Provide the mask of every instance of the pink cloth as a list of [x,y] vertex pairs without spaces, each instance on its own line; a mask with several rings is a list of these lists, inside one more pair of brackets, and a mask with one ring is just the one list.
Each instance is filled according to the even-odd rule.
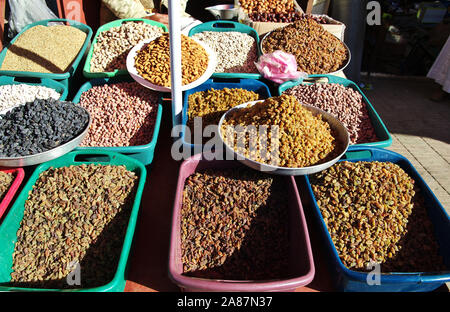
[[280,50],[278,50],[271,53],[265,54],[260,57],[259,61],[255,64],[258,70],[265,78],[280,84],[286,81],[298,79],[302,77],[304,78],[307,77],[307,74],[302,72],[297,71],[297,63],[294,55],[285,52]]
[[442,85],[445,92],[450,93],[450,35],[440,53],[433,64],[427,75],[427,77],[435,80],[438,84]]

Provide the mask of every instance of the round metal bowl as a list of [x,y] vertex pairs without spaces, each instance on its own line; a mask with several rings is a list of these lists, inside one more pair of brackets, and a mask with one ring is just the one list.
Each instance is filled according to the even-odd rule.
[[222,130],[222,126],[227,117],[232,111],[254,105],[256,103],[264,101],[265,100],[259,100],[238,105],[226,112],[221,118],[218,126],[220,139],[225,147],[226,153],[232,153],[237,160],[251,168],[266,173],[280,175],[288,175],[292,176],[313,174],[324,170],[335,164],[346,152],[349,146],[350,140],[348,131],[344,125],[336,118],[332,115],[312,106],[304,105],[303,106],[312,112],[316,116],[320,114],[323,120],[329,123],[330,127],[336,135],[335,139],[338,143],[336,148],[340,149],[336,152],[338,156],[326,162],[311,166],[297,168],[283,167],[275,166],[263,163],[247,158],[236,151],[224,141]]
[[36,154],[24,156],[14,157],[0,157],[0,166],[9,167],[19,167],[30,166],[40,164],[50,160],[55,159],[71,151],[81,144],[82,141],[88,132],[89,128],[91,124],[91,118],[89,112],[83,108],[88,114],[88,123],[85,129],[77,136],[71,140],[65,143],[47,151]]
[[[347,45],[341,40],[338,37],[334,36],[339,39],[344,46],[347,52],[348,57],[346,62],[337,70],[333,72],[325,73],[320,73],[320,75],[330,75],[335,74],[341,71],[342,71],[350,64],[351,60],[351,53]],[[271,31],[267,33],[266,33],[260,41],[260,50],[262,54],[265,54],[263,48],[263,43],[267,36],[271,34],[273,32]]]
[[[136,69],[135,64],[135,57],[138,52],[147,44],[152,41],[156,39],[149,39],[139,42],[136,46],[132,48],[127,56],[126,62],[126,66],[129,73],[132,78],[137,82],[143,86],[147,88],[161,92],[171,92],[171,87],[156,85],[150,82],[141,76]],[[215,70],[217,63],[215,52],[207,45],[200,41],[190,37],[190,39],[195,41],[203,47],[206,51],[208,55],[208,65],[204,73],[196,80],[188,84],[181,86],[182,92],[196,87],[200,85],[204,82],[211,77]]]

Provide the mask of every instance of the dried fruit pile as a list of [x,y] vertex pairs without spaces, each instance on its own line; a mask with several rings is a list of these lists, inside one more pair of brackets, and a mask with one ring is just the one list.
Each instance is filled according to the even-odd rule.
[[14,180],[14,176],[12,173],[8,173],[1,171],[0,172],[0,202],[6,194],[11,186]]
[[[282,167],[307,167],[334,158],[337,142],[333,135],[329,124],[323,120],[321,115],[314,116],[312,112],[302,106],[294,96],[283,95],[267,99],[252,106],[230,112],[222,126],[222,133],[224,141],[237,152],[252,160]],[[268,127],[266,132],[263,127]]]
[[197,277],[239,280],[251,280],[279,278],[285,277],[288,264],[289,253],[288,218],[288,202],[285,194],[286,186],[283,178],[265,175],[247,169],[207,170],[208,171],[193,174],[186,179],[181,214],[181,249],[184,274]]
[[[135,66],[138,73],[146,80],[155,85],[170,87],[171,83],[170,68],[170,56],[169,35],[165,33],[156,39],[145,45],[135,56]],[[204,48],[192,38],[182,35],[181,43],[182,57],[182,84],[186,85],[200,78],[205,72],[208,66],[209,58],[208,54]]]
[[11,277],[11,283],[18,286],[31,285],[46,288],[67,288],[66,276],[73,270],[71,263],[78,263],[81,274],[81,287],[85,288],[103,285],[111,281],[115,273],[128,223],[138,179],[135,173],[129,171],[123,166],[84,164],[83,165],[57,168],[51,168],[41,173],[25,203],[24,216],[17,234]]
[[86,33],[72,26],[61,25],[47,26],[37,25],[27,30],[17,38],[17,40],[9,47],[0,70],[22,71],[46,73],[62,73],[67,72],[72,63],[78,55],[86,39]]
[[290,12],[286,13],[253,13],[249,14],[249,18],[253,21],[260,22],[286,23],[291,23],[301,19],[308,18],[314,19],[317,22],[321,24],[329,24],[329,22],[326,18],[319,16],[315,16],[307,14],[300,12]]
[[301,103],[313,106],[323,110],[337,117],[342,122],[349,132],[350,138],[350,142],[353,144],[374,142],[378,141],[377,137],[369,116],[366,104],[363,99],[361,94],[351,88],[338,84],[328,84],[317,83],[309,85],[298,85],[283,92],[285,94],[295,96]]
[[43,86],[38,85],[18,84],[13,84],[9,85],[4,85],[0,86],[0,111],[6,110],[28,102],[32,102],[36,99],[47,99],[52,98],[56,100],[60,98],[62,95],[55,90],[51,88]]
[[115,70],[126,69],[126,59],[129,51],[142,40],[147,39],[155,39],[163,33],[163,28],[141,22],[130,21],[124,23],[117,27],[113,27],[100,33],[94,46],[93,52],[90,64],[90,72],[111,72]]
[[81,107],[70,102],[64,102],[57,100],[50,99],[40,100],[36,100],[14,108],[3,115],[0,115],[0,157],[17,157],[31,155],[47,151],[66,143],[82,133],[87,127],[89,120],[89,114]]
[[273,31],[262,40],[262,53],[271,53],[278,49],[294,55],[297,61],[298,70],[311,74],[325,74],[337,71],[347,62],[349,56],[343,43],[336,37],[327,31],[318,23],[314,19],[302,19],[286,26]]
[[120,82],[122,83],[109,84],[94,86],[81,94],[80,101],[80,105],[88,110],[91,116],[92,120],[88,133],[81,144],[81,146],[106,147],[134,146],[147,144],[151,142],[157,114],[157,107],[159,98],[157,93],[142,86],[135,82]]
[[192,37],[206,44],[214,50],[216,54],[217,62],[215,72],[236,73],[257,73],[258,71],[254,63],[258,61],[258,49],[255,38],[247,34],[239,32],[218,32],[204,31],[196,34]]
[[414,180],[397,165],[389,162],[349,162],[345,161],[338,163],[326,170],[311,177],[312,188],[317,202],[333,242],[344,265],[350,269],[360,270],[364,271],[371,262],[380,263],[382,272],[404,272],[435,271],[445,270],[442,259],[438,252],[438,246],[433,236],[432,224],[427,217],[423,199],[414,185]]

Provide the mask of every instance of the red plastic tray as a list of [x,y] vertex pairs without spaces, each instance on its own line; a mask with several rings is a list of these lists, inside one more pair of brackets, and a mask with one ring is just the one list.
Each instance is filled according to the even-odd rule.
[[173,282],[179,286],[183,291],[207,291],[232,292],[293,291],[297,288],[309,284],[313,279],[315,274],[315,270],[309,236],[306,222],[296,183],[293,177],[286,177],[289,184],[285,195],[289,197],[289,220],[290,234],[289,269],[294,277],[287,279],[282,279],[267,281],[252,281],[220,280],[190,277],[182,274],[183,266],[181,260],[180,215],[182,204],[182,196],[186,178],[195,172],[202,169],[211,168],[223,169],[228,168],[241,168],[244,166],[237,161],[223,160],[201,160],[202,154],[198,154],[189,158],[183,162],[180,168],[172,219],[172,224],[169,263],[169,276]]
[[0,171],[7,173],[11,173],[15,175],[14,181],[13,182],[8,191],[1,202],[0,203],[0,219],[1,219],[8,206],[19,188],[24,178],[25,174],[23,168],[0,168]]

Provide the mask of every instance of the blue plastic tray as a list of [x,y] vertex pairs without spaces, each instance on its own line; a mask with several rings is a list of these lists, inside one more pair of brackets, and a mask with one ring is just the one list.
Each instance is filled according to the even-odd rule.
[[[339,291],[354,291],[358,292],[365,291],[372,292],[379,291],[383,292],[412,291],[431,291],[450,281],[450,270],[442,272],[391,273],[385,273],[381,274],[380,285],[370,285],[367,283],[368,273],[359,272],[351,270],[344,266],[333,243],[319,208],[316,202],[308,177],[302,177],[305,181],[312,201],[314,213],[319,224],[320,230],[322,235],[326,241],[325,247],[327,252],[335,285]],[[409,176],[413,178],[420,189],[424,197],[428,215],[433,225],[436,238],[440,248],[440,252],[444,259],[446,267],[450,269],[450,218],[443,207],[422,178],[409,161],[404,157],[394,152],[378,148],[351,146],[340,161],[346,160],[351,162],[362,161],[370,161],[391,162],[400,166]]]
[[[112,147],[96,147],[96,150],[108,152],[115,152],[127,155],[141,162],[145,165],[151,164],[152,162],[160,128],[162,116],[162,98],[160,94],[157,114],[154,127],[152,139],[148,144],[136,146]],[[92,88],[92,87],[107,84],[113,84],[123,82],[135,82],[130,76],[119,76],[114,78],[99,78],[90,80],[83,85],[81,87],[75,96],[72,102],[79,103],[82,93]],[[91,147],[78,147],[74,150],[80,151],[93,149]]]
[[271,97],[270,91],[267,85],[257,80],[251,79],[222,79],[216,78],[214,79],[209,79],[201,85],[195,88],[188,90],[184,92],[183,103],[182,120],[182,124],[183,128],[181,134],[181,138],[184,148],[191,149],[191,151],[194,151],[194,154],[202,152],[204,145],[198,144],[192,144],[186,141],[185,136],[185,132],[188,119],[188,110],[189,106],[188,101],[189,95],[197,92],[209,90],[213,89],[217,90],[221,90],[225,88],[239,88],[255,92],[260,95],[260,99],[265,99]]
[[[236,22],[224,20],[217,20],[200,24],[192,28],[189,32],[188,36],[192,37],[194,34],[207,31],[222,32],[239,32],[247,34],[251,36],[255,39],[257,47],[257,51],[258,59],[261,54],[259,40],[260,42],[259,36],[256,30],[249,26]],[[259,79],[262,77],[260,73],[215,73],[211,76],[214,78],[238,78]]]
[[360,93],[364,101],[365,101],[368,113],[370,119],[376,135],[379,141],[375,142],[362,143],[353,145],[353,146],[357,146],[384,147],[382,148],[388,147],[392,145],[392,138],[386,127],[378,114],[373,107],[370,102],[361,90],[355,83],[347,79],[336,76],[330,75],[310,75],[305,82],[303,79],[288,81],[284,83],[279,86],[278,90],[279,96],[286,90],[295,86],[302,84],[309,84],[322,80],[327,80],[327,83],[336,83],[351,88]]

